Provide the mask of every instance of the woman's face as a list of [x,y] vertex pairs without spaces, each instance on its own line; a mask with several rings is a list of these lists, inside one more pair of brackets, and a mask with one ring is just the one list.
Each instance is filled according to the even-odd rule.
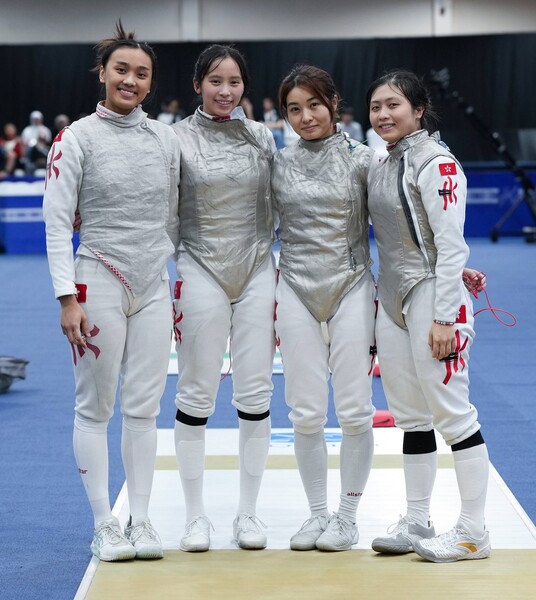
[[369,115],[371,124],[375,132],[381,136],[383,140],[390,144],[395,143],[403,137],[421,129],[421,119],[423,112],[423,107],[415,109],[397,86],[385,84],[378,87],[374,92],[371,98],[369,110]]
[[105,86],[106,94],[104,106],[114,112],[125,115],[129,113],[146,98],[150,90],[152,78],[152,61],[148,54],[140,48],[119,47],[111,54],[105,67],[100,68],[99,79]]
[[[292,89],[289,93],[286,100],[287,114],[287,118],[293,130],[301,137],[306,140],[317,140],[325,138],[331,135],[334,131],[334,124],[329,110],[321,100],[315,96],[313,92],[307,88],[298,86]],[[334,99],[334,111],[336,107],[336,99]]]
[[228,116],[239,104],[244,93],[244,84],[238,64],[231,57],[227,57],[222,60],[218,58],[214,60],[205,76],[201,82],[194,81],[194,89],[202,98],[202,110],[208,114],[214,116]]

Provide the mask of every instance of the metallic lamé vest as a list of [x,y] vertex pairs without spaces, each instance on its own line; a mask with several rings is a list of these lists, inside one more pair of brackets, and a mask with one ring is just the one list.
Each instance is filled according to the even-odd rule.
[[379,270],[378,287],[380,300],[387,314],[402,328],[406,328],[402,312],[404,299],[413,287],[422,280],[435,277],[437,254],[434,238],[417,184],[418,177],[424,167],[436,157],[444,156],[450,161],[457,161],[450,152],[425,130],[421,130],[402,139],[389,150],[389,154],[378,166],[371,170],[369,180],[369,208],[379,255]]
[[270,252],[273,241],[273,221],[271,209],[270,174],[272,152],[268,137],[271,133],[264,125],[248,120],[233,119],[225,121],[213,121],[198,112],[174,125],[181,146],[181,172],[179,213],[181,241],[185,249],[217,282],[231,299],[238,298],[254,273]]
[[302,140],[276,154],[272,171],[272,190],[280,218],[279,237],[281,242],[280,267],[281,275],[316,319],[322,323],[332,317],[345,294],[358,282],[370,265],[366,183],[372,153],[366,146],[350,140],[342,133],[337,133],[324,140],[308,141]]
[[169,215],[169,199],[172,185],[177,185],[178,173],[172,173],[173,159],[177,152],[177,138],[169,126],[147,119],[147,114],[140,110],[133,119],[106,119],[93,114],[71,124],[69,128],[75,136],[84,154],[84,172],[79,193],[78,208],[82,219],[79,254],[101,256],[119,270],[126,280],[135,296],[142,295],[160,272],[175,248],[166,232]]

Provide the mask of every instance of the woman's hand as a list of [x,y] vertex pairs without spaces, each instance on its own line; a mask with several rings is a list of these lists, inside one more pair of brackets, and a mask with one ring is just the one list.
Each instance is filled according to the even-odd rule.
[[473,269],[469,268],[464,268],[462,277],[465,285],[468,291],[476,298],[478,297],[478,293],[486,288],[486,275],[483,273]]
[[75,295],[63,296],[59,298],[61,305],[61,327],[63,332],[67,337],[70,343],[86,347],[86,338],[90,336],[90,329],[88,320],[84,311],[78,302]]
[[453,325],[443,325],[433,322],[432,326],[429,333],[429,345],[431,349],[433,358],[440,360],[446,357],[450,354],[456,351],[456,343],[455,330]]
[[78,210],[76,210],[75,213],[75,219],[73,223],[73,232],[79,232],[80,228],[82,222],[80,214]]

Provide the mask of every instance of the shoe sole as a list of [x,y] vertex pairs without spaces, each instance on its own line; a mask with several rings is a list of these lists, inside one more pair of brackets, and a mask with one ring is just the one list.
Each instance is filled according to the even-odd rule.
[[491,547],[488,545],[477,552],[457,557],[438,557],[424,548],[415,548],[415,552],[422,558],[428,561],[436,563],[450,563],[462,560],[475,560],[488,558],[491,554]]
[[209,546],[204,545],[188,546],[184,546],[181,542],[180,546],[180,550],[187,552],[205,552],[209,550]]
[[404,546],[387,545],[377,541],[372,541],[372,549],[378,553],[393,554],[400,555],[409,553],[414,551],[413,546],[404,545]]
[[328,544],[324,543],[319,539],[316,543],[316,548],[319,550],[329,552],[333,552],[351,550],[352,546],[358,543],[359,535],[357,535],[352,542],[343,546],[337,547],[332,546]]
[[291,550],[300,551],[308,551],[315,550],[316,548],[316,542],[314,542],[309,544],[301,543],[303,544],[297,543],[290,542],[290,548]]
[[129,551],[125,551],[114,555],[106,555],[92,549],[91,550],[94,556],[96,556],[99,560],[107,562],[117,562],[131,560],[136,558],[136,552]]
[[163,558],[163,553],[162,549],[144,549],[146,550],[137,551],[136,556],[137,559],[144,560],[160,559]]

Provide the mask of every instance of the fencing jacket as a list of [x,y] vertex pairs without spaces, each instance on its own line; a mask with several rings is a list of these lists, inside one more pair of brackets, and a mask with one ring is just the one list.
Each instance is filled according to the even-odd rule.
[[126,116],[115,114],[98,104],[97,112],[74,123],[59,133],[49,153],[43,209],[46,224],[47,252],[56,297],[76,293],[73,255],[71,243],[75,210],[79,209],[81,220],[79,254],[98,258],[111,269],[136,296],[142,295],[163,268],[178,242],[178,186],[180,159],[178,140],[171,127],[147,118],[140,105]]
[[369,251],[366,183],[372,153],[366,146],[351,140],[343,133],[339,132],[323,140],[307,141],[302,139],[276,154],[272,174],[272,187],[275,205],[280,218],[279,237],[281,242],[280,271],[285,280],[316,319],[324,323],[335,313],[340,302],[347,292],[359,281],[371,264]]
[[273,221],[271,209],[270,176],[273,143],[271,134],[265,126],[244,117],[216,120],[198,110],[195,114],[173,125],[181,144],[180,221],[181,245],[215,280],[232,300],[239,297],[252,276],[270,252],[273,241]]
[[463,169],[446,147],[439,142],[438,135],[430,136],[427,131],[421,130],[402,139],[389,149],[389,155],[376,167],[371,169],[369,179],[369,208],[379,253],[379,279],[378,283],[380,300],[388,315],[401,327],[405,328],[403,309],[404,301],[411,289],[423,279],[436,278],[435,319],[455,323],[459,308],[464,302],[462,280],[462,274],[469,252],[463,236],[467,185]]

